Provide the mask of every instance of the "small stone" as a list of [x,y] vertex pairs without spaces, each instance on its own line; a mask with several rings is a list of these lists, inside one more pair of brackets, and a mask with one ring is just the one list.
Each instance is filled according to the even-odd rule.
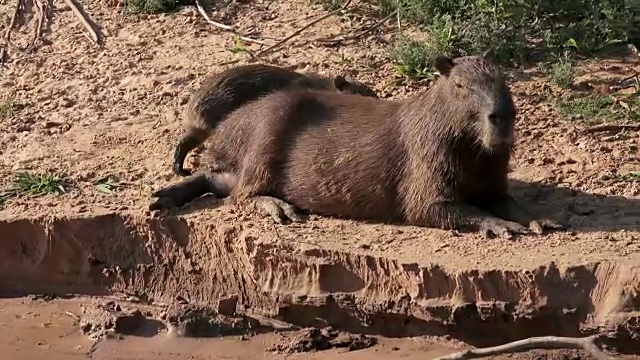
[[64,97],[60,99],[60,105],[66,108],[72,107],[75,103],[74,101],[68,98]]

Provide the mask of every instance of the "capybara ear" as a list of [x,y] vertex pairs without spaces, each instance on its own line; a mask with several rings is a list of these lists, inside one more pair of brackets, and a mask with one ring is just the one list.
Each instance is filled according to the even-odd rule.
[[435,60],[435,66],[439,73],[444,76],[449,76],[451,71],[454,66],[454,62],[449,58],[444,56],[438,56]]
[[335,88],[338,90],[342,90],[346,87],[348,83],[347,79],[345,79],[345,77],[341,75],[336,75],[333,80]]
[[494,62],[495,60],[495,55],[493,47],[489,47],[484,53],[483,51],[482,57],[487,60],[491,62]]

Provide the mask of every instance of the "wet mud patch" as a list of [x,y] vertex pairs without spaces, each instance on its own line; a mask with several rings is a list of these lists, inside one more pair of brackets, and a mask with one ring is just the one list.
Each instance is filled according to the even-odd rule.
[[276,345],[267,350],[279,353],[295,353],[319,351],[326,350],[334,348],[345,349],[345,351],[352,351],[364,349],[377,345],[377,339],[373,337],[361,334],[356,335],[338,331],[334,329],[330,328],[319,329],[315,328],[305,328],[292,339]]

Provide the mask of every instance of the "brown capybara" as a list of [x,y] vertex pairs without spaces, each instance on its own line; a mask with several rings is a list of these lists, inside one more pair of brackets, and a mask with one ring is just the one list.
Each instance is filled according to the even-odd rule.
[[218,126],[213,144],[208,150],[213,168],[152,194],[159,199],[149,206],[151,210],[182,205],[206,193],[236,201],[247,199],[278,221],[301,221],[299,209],[322,215],[374,221],[388,221],[446,229],[477,229],[487,236],[491,234],[508,238],[514,234],[530,232],[541,233],[544,228],[561,229],[562,225],[552,220],[537,218],[524,209],[507,193],[507,169],[513,144],[516,109],[509,89],[498,66],[482,55],[455,58],[437,57],[435,65],[441,76],[424,92],[400,102],[315,90],[285,89],[243,106],[232,113]]
[[330,90],[359,94],[365,96],[378,97],[372,89],[361,83],[348,77],[339,75],[332,78],[323,77],[316,74],[304,74],[278,67],[260,64],[255,64],[230,68],[207,78],[195,93],[187,106],[186,113],[186,131],[179,141],[174,152],[173,171],[176,175],[187,176],[192,173],[184,168],[184,160],[189,152],[203,143],[220,122],[231,112],[246,103],[257,99],[271,92],[289,87]]

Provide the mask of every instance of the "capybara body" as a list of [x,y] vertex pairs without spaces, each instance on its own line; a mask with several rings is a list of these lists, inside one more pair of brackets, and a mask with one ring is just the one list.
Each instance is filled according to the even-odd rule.
[[365,85],[352,79],[341,76],[336,76],[332,78],[323,77],[315,74],[304,74],[278,67],[260,64],[255,64],[235,67],[208,77],[194,94],[187,106],[186,113],[186,131],[179,141],[174,152],[173,169],[174,173],[181,176],[189,175],[190,171],[184,169],[184,160],[189,152],[204,142],[220,122],[231,112],[244,104],[255,100],[274,91],[288,87],[330,90],[357,94],[365,96],[377,97],[374,91]]
[[277,221],[299,221],[298,208],[317,214],[365,220],[402,222],[406,224],[447,229],[472,228],[506,237],[531,230],[540,233],[544,227],[561,228],[561,224],[545,219],[537,220],[520,206],[507,192],[507,170],[512,148],[516,110],[509,90],[498,67],[481,55],[454,59],[437,58],[436,65],[441,75],[427,91],[401,102],[314,90],[287,89],[275,92],[234,111],[219,125],[209,152],[211,169],[185,181],[154,193],[159,199],[150,207],[179,206],[207,192],[237,200],[249,198]]

